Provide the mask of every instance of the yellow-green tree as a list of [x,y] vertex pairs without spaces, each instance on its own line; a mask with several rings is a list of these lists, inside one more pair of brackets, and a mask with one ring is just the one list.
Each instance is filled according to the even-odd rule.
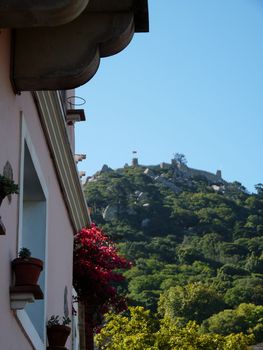
[[217,334],[213,334],[209,333],[205,334],[200,333],[200,327],[193,321],[188,322],[185,326],[181,326],[169,317],[166,317],[158,322],[151,316],[149,312],[142,307],[131,307],[129,310],[129,315],[116,315],[111,313],[107,315],[105,325],[95,339],[100,350],[192,350],[246,350],[253,340],[253,336],[247,336],[242,333],[225,336]]
[[200,326],[196,322],[192,321],[188,322],[184,327],[180,326],[179,323],[174,322],[171,318],[165,317],[161,322],[160,330],[157,332],[155,345],[158,350],[243,350],[248,349],[248,345],[253,341],[253,336],[247,336],[242,333],[225,336],[211,333],[201,334],[200,331]]
[[118,315],[111,313],[106,316],[105,323],[106,321],[105,327],[103,327],[98,335],[96,335],[95,341],[101,350],[157,350],[159,349],[154,347],[155,334],[154,327],[154,323],[150,316],[150,312],[145,310],[143,307],[131,307],[129,310],[129,316],[122,315]]

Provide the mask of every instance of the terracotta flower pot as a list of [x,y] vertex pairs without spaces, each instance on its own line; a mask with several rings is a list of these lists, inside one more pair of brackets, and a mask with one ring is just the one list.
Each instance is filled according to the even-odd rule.
[[29,257],[31,258],[17,258],[12,261],[12,268],[14,272],[15,278],[15,286],[36,285],[40,274],[43,269],[43,262],[39,259],[33,258]]
[[65,325],[55,325],[51,326],[48,326],[47,329],[47,335],[48,339],[49,347],[64,347],[66,343],[68,337],[71,331],[71,328]]

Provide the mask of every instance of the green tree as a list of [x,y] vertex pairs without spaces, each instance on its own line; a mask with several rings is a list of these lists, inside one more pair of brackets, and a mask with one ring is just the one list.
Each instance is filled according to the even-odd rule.
[[185,165],[187,164],[187,160],[184,154],[180,153],[174,153],[173,158],[174,160],[180,164],[185,164]]
[[263,306],[257,306],[253,304],[246,304],[244,303],[239,305],[236,309],[228,309],[213,315],[208,319],[203,322],[202,327],[204,332],[208,332],[226,335],[233,333],[238,333],[242,332],[248,334],[253,334],[258,342],[263,340],[263,332],[262,334],[263,327],[262,323],[263,319]]
[[257,193],[259,196],[263,196],[263,184],[261,183],[259,183],[255,185],[255,190],[256,188]]
[[226,303],[232,307],[236,307],[241,303],[252,303],[258,305],[263,305],[263,281],[261,278],[251,277],[246,278],[238,279],[234,282],[234,287],[228,289],[226,293],[224,298]]
[[193,283],[185,286],[180,286],[172,287],[167,291],[161,294],[158,308],[159,313],[162,315],[168,316],[175,320],[179,318],[185,323],[191,320],[194,320],[200,323],[218,310],[219,311],[223,309],[225,305],[222,297],[211,287],[209,287],[200,283]]
[[[132,260],[134,264],[131,270],[126,273],[127,281],[123,286],[131,299],[131,305],[140,305],[155,310],[161,293],[168,293],[169,288],[178,288],[178,298],[186,302],[178,304],[178,312],[185,322],[189,320],[202,320],[222,310],[222,297],[229,308],[235,308],[241,303],[252,303],[263,306],[262,294],[263,240],[263,197],[259,194],[249,194],[240,182],[224,183],[224,190],[217,192],[212,189],[211,182],[204,177],[185,177],[176,172],[174,165],[169,168],[151,167],[151,171],[146,174],[143,165],[135,168],[127,167],[104,173],[98,173],[84,186],[88,202],[91,207],[91,214],[103,227],[112,239],[117,241],[122,254]],[[187,290],[189,285],[197,282],[209,290],[213,290],[219,298],[220,303],[212,302],[210,296],[200,292],[200,298],[196,298]],[[119,213],[105,222],[102,213],[110,203]],[[163,185],[166,181],[170,182],[174,187]],[[160,178],[164,179],[164,183],[159,182]],[[261,326],[257,325],[258,333]]]

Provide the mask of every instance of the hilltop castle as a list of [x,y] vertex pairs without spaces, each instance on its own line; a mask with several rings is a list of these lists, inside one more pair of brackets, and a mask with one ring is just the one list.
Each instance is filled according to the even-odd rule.
[[158,165],[151,165],[147,166],[139,164],[138,158],[133,158],[132,161],[131,166],[134,167],[142,167],[151,170],[166,169],[170,169],[174,171],[174,176],[177,177],[189,178],[198,177],[202,177],[212,183],[218,183],[222,184],[226,183],[226,181],[222,179],[222,174],[221,170],[217,170],[215,174],[210,172],[192,168],[188,167],[185,163],[179,162],[174,159],[171,160],[171,163],[168,163],[162,162]]

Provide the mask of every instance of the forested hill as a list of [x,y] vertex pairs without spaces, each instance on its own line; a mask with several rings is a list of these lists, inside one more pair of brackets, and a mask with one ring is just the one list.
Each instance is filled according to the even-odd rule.
[[[263,328],[258,316],[252,320],[240,321],[241,314],[257,313],[263,316],[263,295],[263,185],[257,184],[257,194],[249,194],[239,182],[228,183],[222,179],[220,172],[213,176],[206,172],[184,172],[185,165],[174,162],[171,166],[155,166],[150,167],[136,166],[112,170],[106,166],[87,181],[84,188],[92,218],[109,235],[117,242],[121,253],[134,262],[134,266],[126,273],[128,282],[127,291],[132,304],[141,305],[163,314],[168,313],[184,322],[195,320],[205,329],[209,331],[230,332],[247,331],[249,326],[261,341]],[[238,325],[233,321],[239,319]]]

